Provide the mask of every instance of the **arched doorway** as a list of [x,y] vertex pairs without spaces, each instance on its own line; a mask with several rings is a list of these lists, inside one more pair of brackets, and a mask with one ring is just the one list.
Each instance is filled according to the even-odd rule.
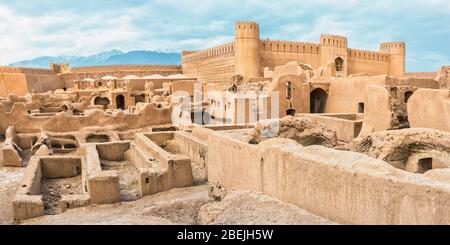
[[107,109],[107,108],[110,103],[109,99],[105,97],[96,97],[94,100],[94,104],[97,105],[102,105],[103,107],[103,109]]
[[310,94],[310,112],[313,113],[324,113],[325,111],[325,106],[328,95],[324,90],[320,88],[315,88]]
[[117,95],[116,99],[116,103],[117,109],[125,110],[125,97],[123,95],[119,94],[120,95]]

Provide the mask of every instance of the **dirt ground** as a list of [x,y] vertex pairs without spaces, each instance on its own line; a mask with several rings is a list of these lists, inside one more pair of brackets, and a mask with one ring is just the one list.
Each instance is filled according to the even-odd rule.
[[108,161],[101,159],[101,165],[103,170],[114,170],[118,171],[119,179],[120,192],[122,201],[132,201],[137,200],[141,197],[140,190],[139,181],[138,181],[140,177],[139,172],[135,166],[131,162],[127,161],[118,162]]
[[20,168],[0,167],[0,224],[13,224],[13,208],[12,201],[18,186],[25,172],[25,168]]
[[201,207],[199,214],[199,224],[230,225],[274,225],[279,224],[286,225],[290,224],[294,225],[319,224],[333,224],[333,222],[310,213],[293,205],[286,203],[262,194],[249,191],[235,191],[225,196],[223,200],[219,202],[212,202]]
[[[74,209],[70,209],[60,213],[56,203],[61,194],[77,193],[81,189],[78,185],[79,181],[75,178],[45,181],[42,188],[47,205],[46,213],[52,214],[24,221],[19,224],[27,224],[61,225],[65,224],[82,225],[92,224],[99,225],[114,225],[127,224],[146,225],[195,224],[334,224],[331,221],[321,218],[295,206],[280,201],[259,193],[244,191],[236,191],[229,193],[221,202],[213,202],[208,195],[208,184],[200,180],[204,179],[204,169],[194,163],[193,168],[195,179],[193,187],[170,190],[136,200],[135,186],[133,181],[134,171],[131,166],[124,161],[111,167],[119,171],[122,198],[127,202],[108,205],[95,205]],[[25,168],[0,168],[0,224],[14,224],[13,217],[12,201],[18,185],[23,177]]]
[[160,145],[159,146],[168,152],[174,154],[181,154],[181,152],[180,148],[178,144],[175,140],[168,140],[166,141]]
[[258,193],[243,191],[233,192],[226,196],[222,202],[213,202],[208,196],[208,185],[200,185],[192,187],[172,190],[145,197],[136,201],[107,205],[85,207],[69,210],[59,215],[49,215],[27,220],[21,223],[29,225],[34,224],[79,224],[84,225],[88,224],[103,225],[136,224],[164,225],[177,224],[333,224],[332,222],[311,214],[299,208]]
[[41,190],[44,202],[44,212],[47,214],[58,214],[64,212],[60,202],[62,195],[82,194],[81,174],[77,176],[70,178],[48,179],[43,179]]

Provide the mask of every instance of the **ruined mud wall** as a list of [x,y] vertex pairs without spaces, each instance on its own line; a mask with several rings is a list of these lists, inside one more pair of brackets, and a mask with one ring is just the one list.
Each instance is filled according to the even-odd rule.
[[[411,129],[381,131],[372,133],[365,137],[358,138],[349,145],[352,151],[363,153],[367,155],[387,162],[397,168],[413,172],[420,173],[428,171],[437,168],[448,168],[450,165],[450,133],[434,129],[416,128],[409,128]],[[428,166],[423,166],[419,165],[419,159],[429,158],[432,163]]]
[[25,95],[33,90],[37,92],[45,92],[58,89],[62,89],[64,85],[63,81],[52,70],[44,69],[25,68],[5,67],[0,67],[0,96],[5,97],[9,94],[13,94],[21,96]]
[[[15,103],[10,112],[4,112],[0,106],[0,126],[15,126],[17,132],[22,133],[35,133],[44,130],[55,132],[63,132],[78,131],[87,127],[102,127],[121,131],[131,129],[135,129],[153,125],[167,124],[171,122],[171,109],[167,108],[156,108],[156,104],[148,104],[137,114],[129,114],[119,111],[113,114],[108,114],[102,110],[94,110],[86,111],[84,116],[75,116],[68,113],[60,113],[54,116],[32,116],[28,114],[25,104],[21,103]],[[3,132],[5,129],[0,128]]]
[[450,208],[447,204],[450,194],[450,183],[433,179],[433,176],[448,175],[445,169],[432,170],[423,175],[409,173],[395,168],[383,161],[374,159],[359,153],[338,151],[320,146],[302,147],[291,140],[285,139],[268,140],[258,145],[251,145],[217,133],[209,135],[208,144],[208,178],[211,183],[219,182],[229,189],[243,189],[257,191],[301,207],[313,213],[340,223],[351,224],[450,224]]
[[450,90],[446,89],[437,90],[427,89],[420,89],[413,94],[410,98],[408,102],[407,108],[408,112],[408,117],[411,127],[418,127],[439,129],[445,131],[450,131]]
[[440,88],[445,89],[445,88],[450,89],[450,66],[443,66],[439,71],[436,76],[436,80],[439,81]]
[[[410,124],[408,111],[415,112],[412,110],[407,110],[409,101],[418,89],[416,86],[389,86],[391,85],[379,86],[374,85],[368,87],[366,91],[365,108],[363,128],[362,128],[360,136],[367,136],[369,133],[377,131],[401,129],[405,128],[416,127]],[[396,84],[389,80],[386,84]],[[422,126],[428,128],[433,128],[426,125]],[[411,84],[409,83],[399,83],[402,84]],[[442,115],[437,115],[435,116],[439,117]],[[437,82],[433,80],[434,84]],[[430,110],[433,111],[434,107]],[[421,84],[425,86],[426,84]]]
[[111,76],[119,78],[122,78],[129,75],[135,75],[141,77],[153,75],[158,74],[164,76],[174,75],[182,73],[181,66],[175,65],[111,65],[109,66],[95,66],[77,67],[71,68],[71,72],[64,74],[60,74],[61,79],[64,81],[67,87],[73,87],[73,80],[82,80],[86,78],[99,79],[105,76]]
[[221,82],[230,82],[235,70],[235,42],[196,52],[185,53],[182,57],[182,67],[183,73],[187,76],[196,78],[202,82],[220,83]]
[[342,78],[331,79],[330,82],[328,97],[326,104],[325,111],[327,113],[358,113],[360,103],[364,103],[365,110],[367,109],[367,105],[370,99],[371,93],[368,89],[369,86],[377,85],[380,86],[386,86],[393,89],[391,92],[393,100],[393,107],[398,106],[394,100],[401,102],[405,102],[405,94],[408,92],[413,92],[419,88],[431,88],[435,89],[439,88],[438,82],[433,79],[429,79],[411,78],[401,79],[384,75],[380,75],[378,76],[357,76]]

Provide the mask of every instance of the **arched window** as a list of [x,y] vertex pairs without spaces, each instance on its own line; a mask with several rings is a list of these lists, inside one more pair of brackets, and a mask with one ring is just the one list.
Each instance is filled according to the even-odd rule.
[[344,67],[344,61],[341,57],[337,57],[339,58],[336,58],[335,63],[336,71],[343,71]]
[[291,99],[292,95],[292,86],[290,81],[287,81],[286,84],[286,95],[287,99]]

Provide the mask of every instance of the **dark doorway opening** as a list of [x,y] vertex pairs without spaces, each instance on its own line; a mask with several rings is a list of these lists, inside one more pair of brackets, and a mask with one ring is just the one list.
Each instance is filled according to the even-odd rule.
[[287,81],[286,84],[286,97],[287,99],[291,99],[292,95],[292,85],[290,81]]
[[359,103],[358,106],[358,113],[364,113],[364,108],[365,110],[364,106],[364,103]]
[[411,91],[407,91],[406,93],[405,91],[404,98],[404,102],[407,103],[409,99],[413,94],[413,92]]
[[418,163],[418,173],[423,173],[427,172],[427,171],[432,169],[432,158],[422,158],[424,159],[420,159]]
[[139,103],[140,102],[144,103],[145,101],[145,95],[141,94],[142,95],[136,95],[134,96],[135,100],[135,103]]
[[328,95],[324,90],[320,88],[317,88],[313,90],[310,95],[310,112],[313,113],[324,113],[325,111],[325,106]]
[[286,111],[286,115],[295,116],[296,110],[293,108],[291,108]]
[[94,100],[94,104],[97,105],[102,105],[103,107],[103,109],[107,109],[107,108],[110,103],[109,99],[104,97],[96,97]]
[[116,101],[117,109],[125,110],[125,98],[124,96],[120,94],[120,96],[119,94],[116,98]]

